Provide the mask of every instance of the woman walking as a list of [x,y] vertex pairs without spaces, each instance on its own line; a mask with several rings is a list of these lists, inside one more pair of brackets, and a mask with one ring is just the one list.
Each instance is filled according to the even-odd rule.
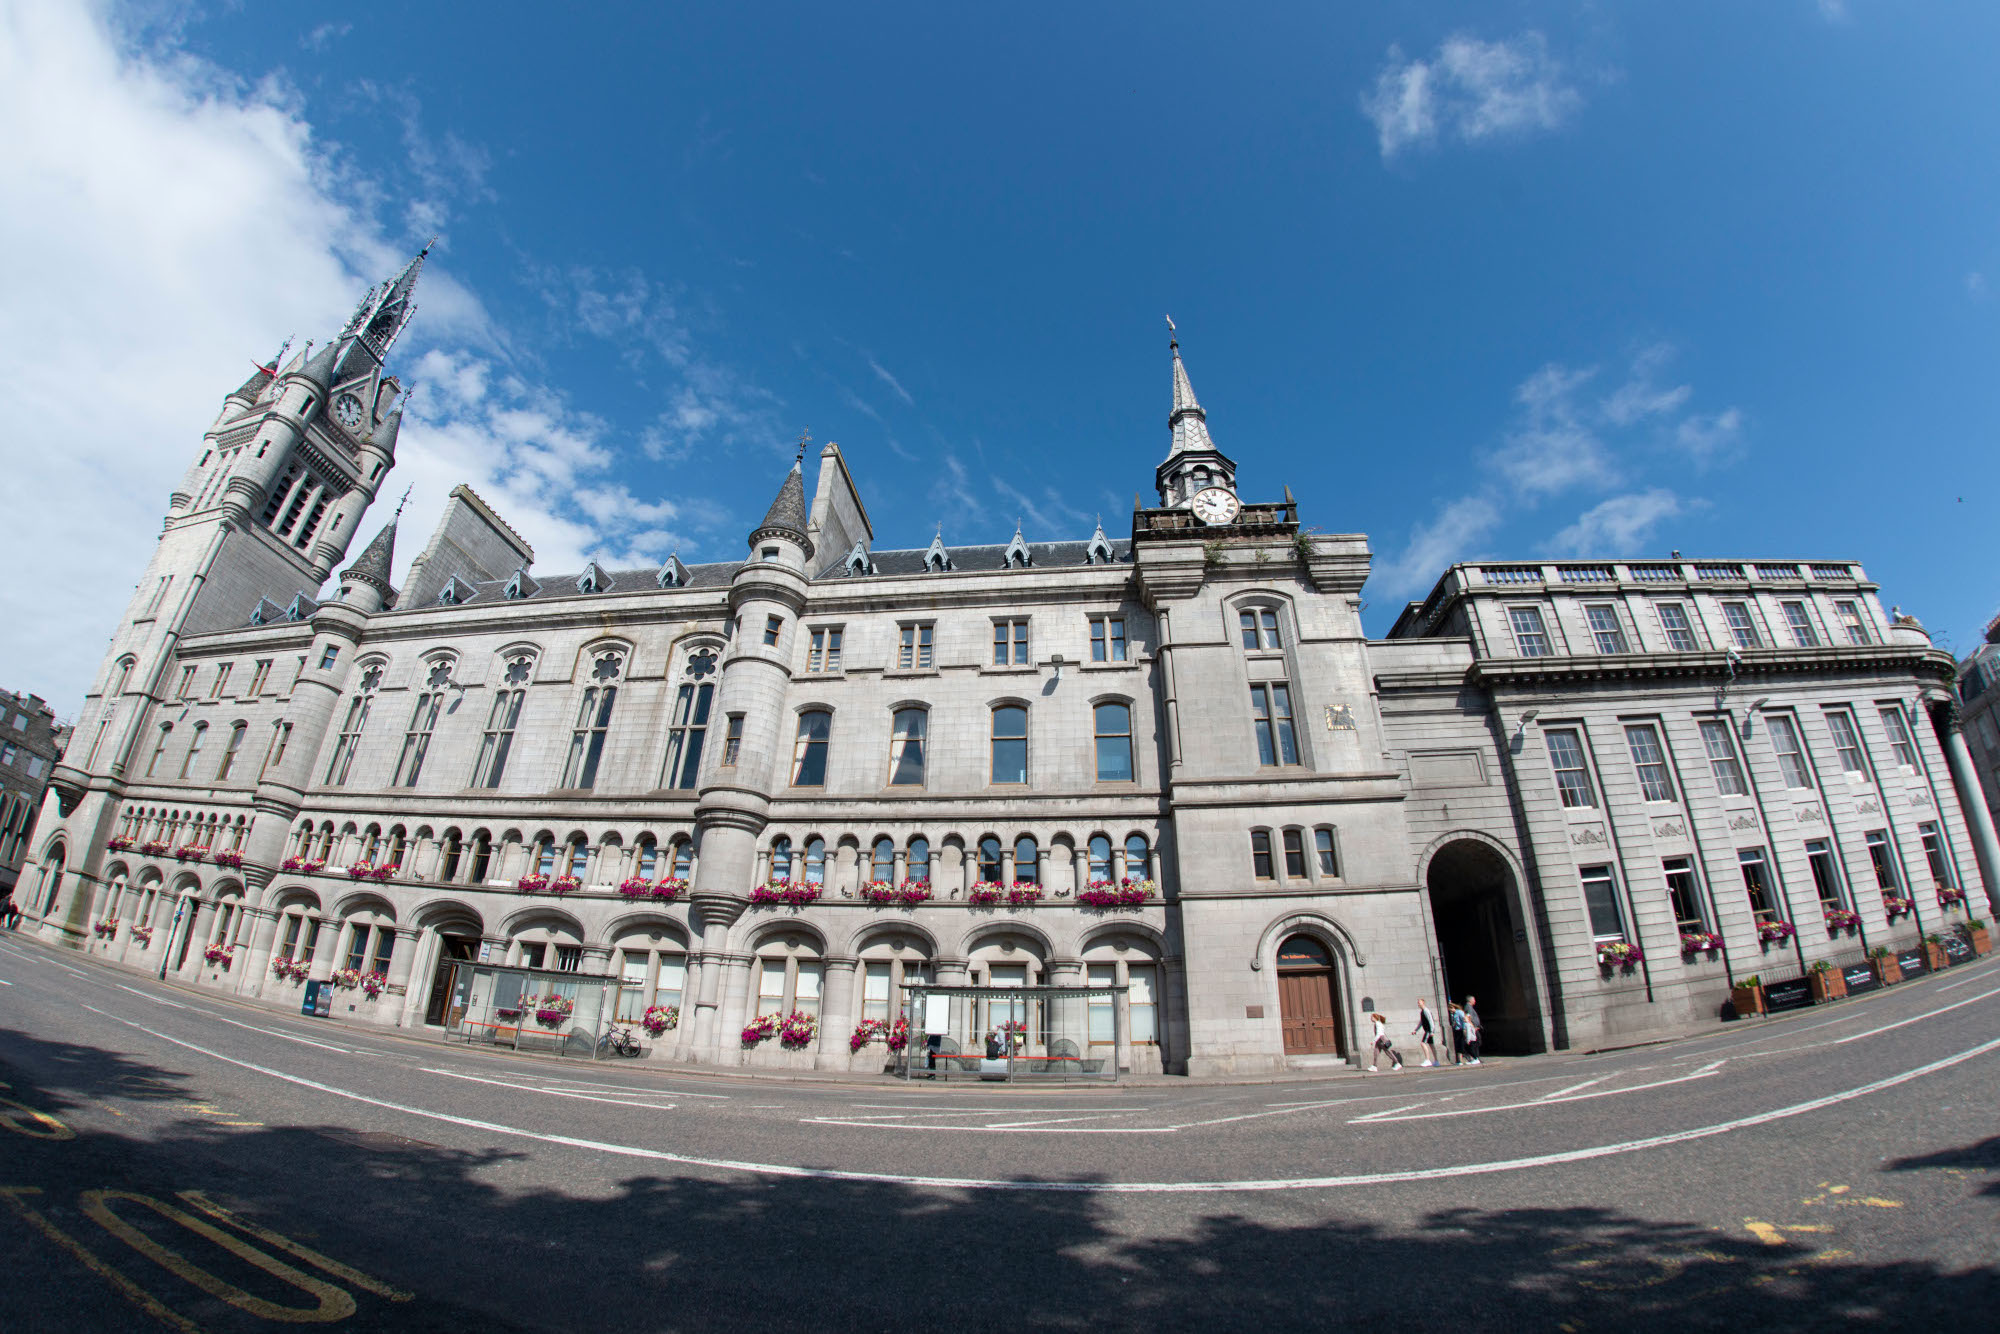
[[1374,1033],[1371,1064],[1366,1073],[1378,1073],[1381,1056],[1386,1053],[1392,1062],[1391,1072],[1400,1071],[1404,1066],[1388,1034],[1386,1015],[1374,1012],[1370,1016]]
[[1463,1009],[1466,1033],[1465,1050],[1469,1058],[1469,1064],[1476,1066],[1480,1064],[1480,1056],[1482,1033],[1482,1023],[1476,1007],[1476,997],[1468,993],[1465,999]]

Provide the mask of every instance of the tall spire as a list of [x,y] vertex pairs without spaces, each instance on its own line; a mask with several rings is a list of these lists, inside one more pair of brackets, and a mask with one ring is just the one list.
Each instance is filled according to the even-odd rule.
[[1172,371],[1172,404],[1169,421],[1172,440],[1169,457],[1191,451],[1215,451],[1216,447],[1209,435],[1206,425],[1205,412],[1199,403],[1182,360],[1174,324],[1169,316],[1170,348]]
[[764,537],[782,535],[800,545],[809,559],[813,553],[814,545],[807,534],[808,513],[803,485],[802,462],[804,443],[802,439],[799,449],[800,456],[789,471],[763,521],[749,537],[752,548]]
[[395,591],[389,580],[393,561],[394,545],[401,509],[399,504],[396,517],[384,526],[343,574],[343,583],[359,582],[375,589],[385,607],[392,603]]

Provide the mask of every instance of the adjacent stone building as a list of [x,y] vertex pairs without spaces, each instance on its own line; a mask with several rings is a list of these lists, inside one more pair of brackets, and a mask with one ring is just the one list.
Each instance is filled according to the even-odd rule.
[[12,897],[42,799],[56,761],[62,756],[70,735],[70,727],[58,719],[48,704],[37,695],[0,692],[0,902]]
[[[393,521],[321,592],[393,461],[400,388],[382,367],[408,315],[421,255],[318,353],[263,367],[225,401],[105,661],[36,841],[30,916],[48,938],[282,1005],[310,978],[353,982],[336,1014],[389,1026],[451,1025],[477,960],[618,977],[623,1015],[672,1008],[656,1052],[708,1063],[880,1069],[880,1041],[849,1050],[858,1025],[894,1019],[905,983],[1124,986],[1089,1033],[1123,1068],[1226,1075],[1356,1059],[1373,1009],[1406,1024],[1417,1003],[1478,991],[1495,1050],[1529,1051],[1673,1031],[1717,1018],[1731,978],[1788,969],[1950,922],[1957,893],[1983,895],[1995,857],[1983,803],[1963,808],[1945,700],[1952,663],[1849,562],[1659,561],[1456,566],[1376,642],[1361,629],[1367,540],[1302,526],[1296,499],[1260,500],[1217,446],[1174,345],[1168,452],[1122,535],[882,549],[840,448],[799,458],[737,561],[536,574],[530,546],[470,489],[458,487],[400,589],[392,585]],[[814,1017],[818,1035],[801,1051],[742,1041],[749,1020],[794,1012]]]

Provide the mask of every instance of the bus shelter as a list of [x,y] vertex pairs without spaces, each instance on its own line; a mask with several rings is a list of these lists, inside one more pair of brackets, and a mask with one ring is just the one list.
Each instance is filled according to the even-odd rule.
[[898,1057],[896,1073],[905,1079],[1035,1081],[1118,1080],[1118,1052],[1124,1040],[1120,997],[1130,989],[1124,985],[1082,986],[958,986],[906,983],[903,1013],[909,1038]]
[[610,976],[461,961],[451,984],[452,1001],[447,1032],[469,1043],[593,1059],[600,1055],[600,1040],[613,1019],[618,979]]

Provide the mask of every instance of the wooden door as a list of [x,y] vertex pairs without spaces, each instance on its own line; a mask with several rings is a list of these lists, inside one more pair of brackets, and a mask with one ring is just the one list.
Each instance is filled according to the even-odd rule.
[[1339,1052],[1339,1033],[1333,1006],[1331,969],[1312,969],[1279,973],[1280,1001],[1284,1051],[1288,1054],[1325,1054]]

